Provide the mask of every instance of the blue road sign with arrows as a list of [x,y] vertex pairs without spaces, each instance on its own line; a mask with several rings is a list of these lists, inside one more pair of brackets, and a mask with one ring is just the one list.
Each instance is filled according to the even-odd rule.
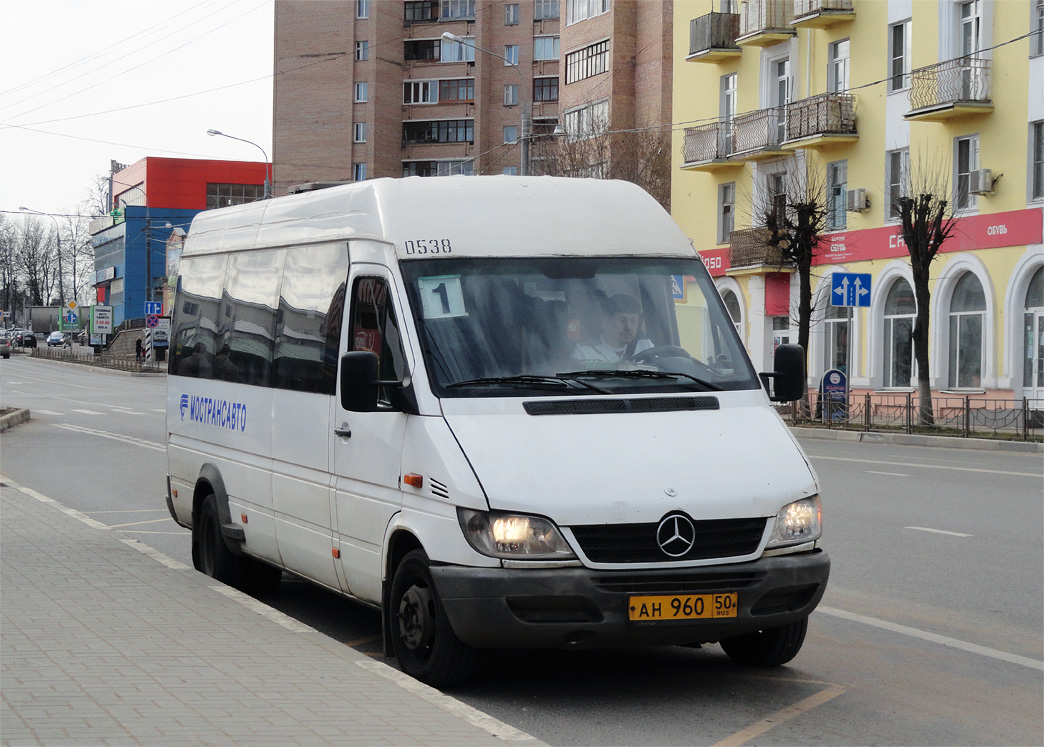
[[831,305],[837,307],[870,307],[871,276],[869,273],[842,273],[834,272],[832,276],[832,282]]

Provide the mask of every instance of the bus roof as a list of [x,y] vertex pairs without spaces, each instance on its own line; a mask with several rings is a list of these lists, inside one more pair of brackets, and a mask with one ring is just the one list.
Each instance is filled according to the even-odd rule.
[[194,218],[184,250],[185,256],[354,239],[369,239],[392,244],[399,260],[433,255],[432,246],[459,256],[496,257],[575,255],[620,255],[697,256],[689,241],[667,212],[639,187],[625,181],[552,177],[484,176],[383,178],[203,212]]

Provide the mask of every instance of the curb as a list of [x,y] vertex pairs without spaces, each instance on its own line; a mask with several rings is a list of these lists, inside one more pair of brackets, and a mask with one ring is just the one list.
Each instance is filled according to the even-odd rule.
[[1000,451],[1035,454],[1044,454],[1044,444],[1041,443],[928,435],[872,432],[796,427],[789,427],[796,437],[809,439],[874,443],[881,443],[930,447]]
[[30,418],[30,411],[24,408],[20,408],[1,416],[0,417],[0,433],[31,419]]

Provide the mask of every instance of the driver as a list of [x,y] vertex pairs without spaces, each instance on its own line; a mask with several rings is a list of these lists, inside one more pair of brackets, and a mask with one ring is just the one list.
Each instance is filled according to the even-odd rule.
[[598,340],[578,344],[570,357],[575,360],[614,362],[629,359],[637,353],[654,347],[653,343],[647,338],[638,334],[642,321],[641,307],[637,300],[626,294],[617,294],[605,301],[602,335]]

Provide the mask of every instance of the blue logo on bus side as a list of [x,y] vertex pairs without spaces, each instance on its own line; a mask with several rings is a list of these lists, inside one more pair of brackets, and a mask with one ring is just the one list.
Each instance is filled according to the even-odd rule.
[[181,420],[184,421],[187,413],[190,421],[208,425],[213,425],[230,430],[245,431],[246,423],[246,404],[208,397],[183,394],[180,400],[180,410]]

